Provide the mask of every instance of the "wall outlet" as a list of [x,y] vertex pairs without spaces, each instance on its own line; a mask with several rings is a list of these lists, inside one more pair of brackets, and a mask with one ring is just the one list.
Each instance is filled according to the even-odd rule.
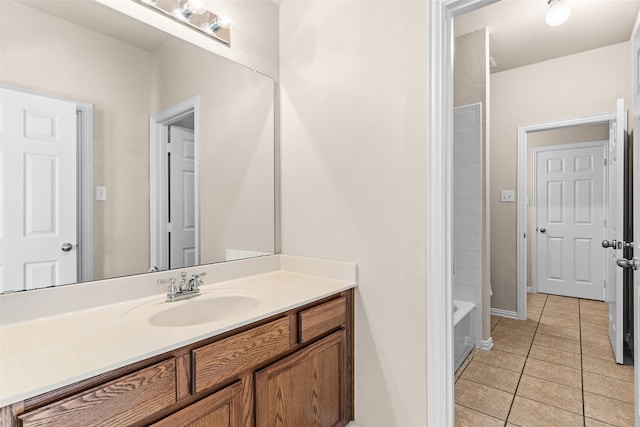
[[501,193],[501,202],[514,202],[515,200],[515,194],[514,190],[502,190]]

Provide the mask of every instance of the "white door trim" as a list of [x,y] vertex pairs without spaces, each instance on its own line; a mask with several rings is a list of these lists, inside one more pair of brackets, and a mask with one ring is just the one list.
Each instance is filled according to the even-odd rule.
[[93,281],[93,205],[94,201],[93,182],[93,104],[64,97],[53,95],[15,86],[0,84],[0,87],[24,93],[70,102],[76,104],[77,122],[78,165],[77,176],[79,181],[77,186],[78,198],[77,214],[78,218],[77,242],[79,246],[77,265],[77,282]]
[[453,314],[452,281],[452,166],[453,124],[453,17],[490,4],[498,0],[435,0],[429,2],[429,105],[427,155],[427,171],[428,175],[427,196],[428,215],[427,220],[427,312],[428,316],[427,327],[427,414],[428,425],[446,427],[453,426],[454,375],[453,370]]
[[[607,153],[605,148],[608,143],[607,139],[600,141],[595,141],[547,146],[533,148],[532,157],[533,164],[532,167],[532,193],[529,197],[532,215],[532,224],[537,224],[537,199],[535,196],[537,193],[537,154],[542,152],[549,151],[595,147],[602,147],[605,160],[607,159]],[[531,291],[536,293],[538,292],[537,271],[537,266],[538,262],[537,255],[537,241],[532,233],[531,238],[531,269],[532,276]],[[603,179],[604,191],[606,194],[606,167],[603,171]],[[603,271],[603,281],[604,279],[604,269]],[[604,233],[604,224],[602,228]]]
[[169,125],[178,121],[191,114],[194,114],[194,151],[196,160],[194,175],[195,183],[194,187],[195,195],[194,199],[195,207],[195,225],[196,229],[195,238],[195,261],[196,265],[200,264],[200,238],[199,233],[200,227],[199,190],[199,143],[200,135],[199,131],[200,123],[199,111],[200,107],[200,97],[196,95],[154,115],[150,119],[150,227],[150,269],[155,267],[161,270],[168,269],[168,242],[166,238],[168,221],[167,214],[167,205],[168,183],[163,178],[167,169],[166,144]]
[[550,130],[572,126],[605,123],[615,119],[615,112],[596,115],[579,117],[522,126],[518,127],[517,201],[517,234],[518,238],[517,249],[517,311],[519,320],[525,320],[527,311],[526,301],[527,287],[527,242],[526,238],[527,226],[527,210],[526,201],[527,193],[527,168],[528,132]]

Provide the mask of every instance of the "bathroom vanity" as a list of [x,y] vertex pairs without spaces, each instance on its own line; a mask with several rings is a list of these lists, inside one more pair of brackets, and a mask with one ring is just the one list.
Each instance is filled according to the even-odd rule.
[[[53,343],[45,350],[26,336],[22,342],[18,338],[35,322],[47,322],[46,318],[1,327],[3,345],[1,362],[3,378],[1,386],[3,403],[21,395],[20,399],[1,408],[2,426],[85,426],[89,425],[226,426],[251,426],[292,425],[345,426],[353,416],[353,282],[281,270],[202,286],[203,296],[175,303],[163,302],[163,294],[49,318],[50,333],[59,337],[69,336],[67,344]],[[191,325],[188,320],[180,326],[157,326],[149,319],[173,307],[188,306],[203,297],[202,303],[231,293],[235,295],[256,295],[260,302],[242,314],[228,313],[221,319]],[[88,377],[56,388],[52,384]],[[91,331],[91,325],[106,323],[105,328]],[[19,356],[6,345],[21,347]],[[67,354],[56,353],[63,348],[69,349]],[[37,395],[33,390],[46,390]],[[43,334],[44,347],[48,340]],[[104,370],[109,365],[118,367]]]

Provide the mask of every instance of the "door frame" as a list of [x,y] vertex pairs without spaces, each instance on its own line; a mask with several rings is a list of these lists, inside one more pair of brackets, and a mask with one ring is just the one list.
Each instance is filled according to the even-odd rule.
[[[600,141],[593,141],[553,145],[533,148],[532,153],[532,183],[531,194],[529,197],[532,215],[532,227],[537,223],[537,154],[541,152],[585,148],[598,147],[602,148],[605,161],[607,160],[607,153],[606,148],[608,141],[602,140]],[[526,288],[527,292],[538,293],[537,269],[538,265],[537,248],[537,240],[532,232],[531,237],[531,269],[532,279],[531,288]],[[607,183],[607,179],[606,168],[603,169],[603,195],[606,201]],[[603,269],[603,281],[604,279],[604,267]],[[525,275],[525,287],[526,285],[526,273]],[[526,247],[526,239],[523,239],[525,244]],[[524,178],[526,182],[526,172]],[[526,213],[526,203],[525,205],[525,215]],[[602,229],[604,233],[604,223]],[[528,147],[524,149],[528,151]],[[603,291],[603,299],[604,297],[604,289]],[[604,215],[606,218],[606,211]]]
[[77,230],[77,243],[79,247],[77,254],[77,266],[76,279],[77,283],[94,280],[93,275],[93,205],[94,201],[93,178],[93,104],[86,102],[10,85],[0,84],[2,88],[24,93],[72,103],[76,104],[76,136],[77,151],[76,155],[77,171],[77,220],[76,224]]
[[453,17],[460,15],[496,2],[498,0],[434,0],[429,2],[429,18],[428,123],[427,160],[427,204],[429,208],[427,218],[427,274],[426,281],[427,299],[426,304],[428,316],[427,327],[427,415],[428,425],[447,427],[453,425],[454,376],[453,369],[453,301],[452,268],[452,187],[453,101]]
[[196,160],[194,166],[194,192],[195,228],[195,261],[196,265],[200,264],[200,185],[199,181],[200,133],[200,96],[196,95],[172,106],[150,117],[150,267],[150,271],[165,270],[169,268],[168,259],[168,245],[167,232],[168,218],[167,214],[168,204],[168,182],[164,179],[168,169],[166,142],[168,142],[169,126],[192,114],[194,118],[194,154]]
[[[526,232],[527,234],[527,184],[528,164],[527,160],[528,150],[528,133],[533,132],[558,129],[575,126],[608,123],[616,118],[614,112],[601,114],[577,117],[521,126],[518,126],[517,169],[517,234],[518,238],[517,247],[517,303],[518,319],[526,321],[527,307],[527,263],[528,257]],[[532,274],[536,271],[532,262]],[[534,244],[532,240],[532,250],[535,254]],[[536,283],[532,275],[532,283]]]

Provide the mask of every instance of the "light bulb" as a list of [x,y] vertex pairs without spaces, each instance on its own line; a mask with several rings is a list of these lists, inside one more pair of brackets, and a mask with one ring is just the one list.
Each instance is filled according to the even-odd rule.
[[200,28],[209,33],[215,33],[221,29],[229,29],[232,22],[230,16],[217,16],[216,18],[209,22],[202,25]]
[[546,15],[546,21],[547,25],[554,27],[559,26],[566,22],[570,15],[571,10],[569,4],[562,0],[549,0],[548,4],[550,7]]
[[172,14],[179,19],[186,22],[190,19],[192,15],[196,14],[197,15],[204,13],[206,11],[204,3],[202,0],[186,0],[182,5],[182,6],[172,11]]

